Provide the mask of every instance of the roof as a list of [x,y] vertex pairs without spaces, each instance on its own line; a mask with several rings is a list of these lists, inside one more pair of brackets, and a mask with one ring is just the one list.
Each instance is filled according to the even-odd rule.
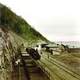
[[46,46],[46,47],[55,48],[59,47],[56,45],[58,44],[49,44],[47,45]]

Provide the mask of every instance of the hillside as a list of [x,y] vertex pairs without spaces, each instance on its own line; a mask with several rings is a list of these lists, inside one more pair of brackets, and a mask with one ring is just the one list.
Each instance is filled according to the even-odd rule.
[[7,29],[12,31],[18,35],[19,36],[26,40],[29,44],[30,44],[40,41],[49,41],[37,31],[33,28],[32,29],[31,25],[28,24],[24,19],[19,16],[18,16],[7,7],[1,4],[0,5],[0,14],[1,14],[0,18],[1,22],[0,20],[2,26],[3,24]]
[[[24,19],[19,16],[18,16],[7,7],[1,4],[0,5],[0,73],[1,71],[0,76],[0,80],[12,80],[13,70],[13,62],[18,58],[15,56],[18,56],[20,52],[21,49],[21,51],[24,50],[24,47],[28,47],[33,45],[38,42],[42,41],[46,41],[44,42],[49,41],[44,37],[37,31],[28,24]],[[23,43],[24,43],[24,46],[20,45]]]

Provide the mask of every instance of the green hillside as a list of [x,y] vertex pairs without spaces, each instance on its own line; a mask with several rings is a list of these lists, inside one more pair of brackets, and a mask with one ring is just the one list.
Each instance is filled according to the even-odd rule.
[[1,24],[1,25],[5,25],[7,29],[11,30],[17,34],[18,35],[25,39],[29,42],[33,43],[40,40],[45,41],[49,41],[44,37],[37,31],[33,28],[32,29],[31,25],[28,24],[24,19],[19,16],[18,16],[7,7],[2,5],[1,7],[0,5],[0,11],[1,15],[0,18],[1,22],[0,20]]

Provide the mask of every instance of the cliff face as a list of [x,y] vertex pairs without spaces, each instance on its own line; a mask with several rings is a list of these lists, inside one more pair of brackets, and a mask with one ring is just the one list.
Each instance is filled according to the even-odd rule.
[[0,25],[0,80],[12,80],[12,78],[13,72],[12,74],[13,70],[13,66],[14,68],[13,62],[15,62],[16,58],[17,60],[16,55],[18,55],[19,54],[18,49],[22,49],[20,48],[21,44],[21,42],[22,44],[25,40],[17,35],[13,32],[6,28],[5,27],[7,26],[4,26]]
[[10,37],[10,33],[4,28],[2,28],[4,27],[0,25],[0,80],[11,80],[11,74],[13,69],[12,68],[12,60],[14,57],[15,53],[16,49],[15,51]]

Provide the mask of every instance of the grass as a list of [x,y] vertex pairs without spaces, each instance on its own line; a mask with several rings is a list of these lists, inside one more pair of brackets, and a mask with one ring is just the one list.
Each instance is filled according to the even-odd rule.
[[80,74],[80,53],[64,53],[62,54],[57,56],[55,55],[52,57],[59,61],[63,63],[73,70],[77,73]]

